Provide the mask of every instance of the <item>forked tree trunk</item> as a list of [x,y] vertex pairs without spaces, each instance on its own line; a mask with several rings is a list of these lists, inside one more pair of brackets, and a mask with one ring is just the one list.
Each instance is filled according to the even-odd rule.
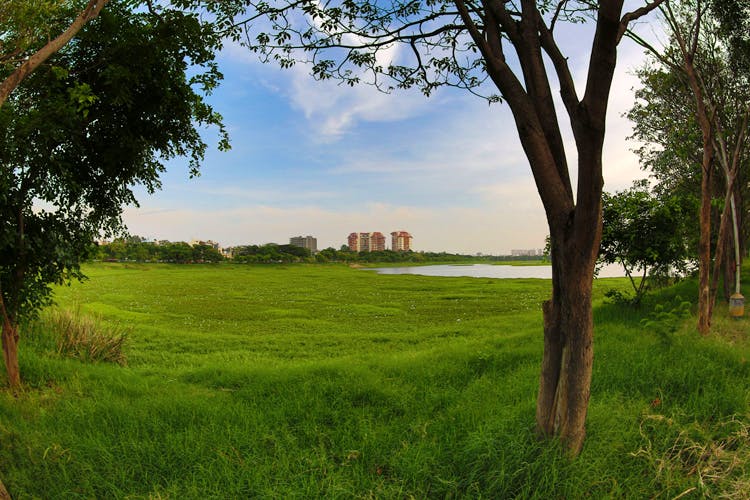
[[601,231],[594,226],[591,233],[582,240],[562,237],[553,238],[553,296],[543,305],[544,321],[544,350],[536,415],[538,433],[547,436],[558,435],[570,455],[577,455],[581,450],[585,436],[585,423],[590,393],[593,359],[593,333],[592,286],[596,255]]

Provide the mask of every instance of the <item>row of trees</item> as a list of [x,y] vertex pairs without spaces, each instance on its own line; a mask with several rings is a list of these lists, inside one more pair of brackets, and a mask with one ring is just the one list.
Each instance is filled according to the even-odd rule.
[[[352,251],[345,245],[338,249],[330,247],[313,254],[308,249],[288,244],[271,244],[237,246],[229,249],[229,260],[239,263],[332,263],[336,262],[351,263],[439,262],[454,262],[470,260],[487,261],[506,260],[510,258],[491,256],[476,257],[468,255],[439,252],[399,252],[388,250],[373,252],[360,252]],[[149,242],[137,237],[120,238],[110,243],[97,246],[91,251],[91,258],[103,261],[161,262],[177,263],[213,263],[225,260],[225,256],[212,246],[203,244],[190,245],[184,242]]]
[[700,283],[698,329],[704,334],[708,333],[720,283],[724,285],[724,298],[740,291],[740,267],[750,233],[750,223],[744,215],[750,208],[748,166],[750,159],[747,139],[750,116],[750,21],[747,2],[717,1],[705,2],[665,3],[661,10],[669,40],[665,48],[657,48],[633,34],[652,56],[638,71],[642,86],[636,93],[638,101],[628,114],[634,125],[634,138],[642,145],[636,150],[643,168],[651,174],[654,186],[650,191],[645,181],[637,182],[632,189],[604,197],[604,230],[601,253],[603,261],[621,261],[627,270],[640,272],[643,278],[636,287],[636,303],[644,291],[649,274],[662,275],[666,270],[683,271],[691,262],[697,265]]
[[210,263],[219,262],[224,259],[220,252],[211,245],[201,244],[191,245],[185,242],[164,242],[157,244],[138,241],[130,241],[123,239],[117,239],[111,243],[97,246],[91,256],[96,260],[107,261],[161,262],[178,263]]

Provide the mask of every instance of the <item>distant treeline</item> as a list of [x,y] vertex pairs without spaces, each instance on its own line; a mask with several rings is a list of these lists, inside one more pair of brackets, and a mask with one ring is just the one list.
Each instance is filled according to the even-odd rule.
[[176,263],[213,263],[227,260],[238,263],[317,263],[340,262],[350,263],[449,262],[455,262],[471,260],[482,261],[524,261],[539,260],[541,257],[525,256],[479,256],[441,252],[399,252],[388,250],[373,252],[358,252],[349,250],[345,245],[338,249],[330,247],[313,254],[308,249],[288,244],[273,244],[238,246],[227,249],[223,253],[211,245],[199,244],[191,245],[185,242],[148,242],[138,237],[132,237],[125,239],[118,239],[110,243],[99,244],[93,253],[95,259],[103,261],[157,262]]
[[118,239],[110,243],[97,245],[94,253],[95,259],[105,261],[163,262],[176,263],[200,263],[207,262],[211,263],[223,261],[224,257],[217,249],[210,245],[201,244],[191,245],[185,242],[169,242],[163,241],[158,243],[141,241],[135,237],[126,239]]

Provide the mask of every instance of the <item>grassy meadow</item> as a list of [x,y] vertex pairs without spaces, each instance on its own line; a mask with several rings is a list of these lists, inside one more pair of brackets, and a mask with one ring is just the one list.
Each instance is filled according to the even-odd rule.
[[[22,377],[27,388],[17,396],[0,391],[0,476],[13,498],[158,498],[162,499],[295,498],[750,498],[750,349],[748,319],[730,320],[719,304],[714,335],[704,339],[695,334],[694,319],[666,313],[696,296],[695,283],[686,282],[648,297],[639,310],[605,302],[603,293],[612,288],[628,290],[625,279],[601,279],[595,283],[595,362],[586,444],[578,460],[567,460],[554,442],[539,442],[534,435],[534,414],[542,346],[541,302],[549,296],[550,281],[382,275],[337,265],[239,266],[95,264],[85,268],[89,281],[56,290],[57,306],[126,336],[123,349],[126,365],[60,354],[49,314],[24,330],[20,348]],[[640,323],[643,318],[655,319],[647,328]]]

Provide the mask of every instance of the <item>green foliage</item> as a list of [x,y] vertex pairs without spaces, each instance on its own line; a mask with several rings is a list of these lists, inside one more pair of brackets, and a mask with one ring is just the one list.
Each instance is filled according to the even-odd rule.
[[44,314],[30,327],[37,335],[31,338],[38,343],[44,344],[44,339],[39,337],[50,337],[54,343],[58,354],[88,362],[109,362],[124,366],[128,362],[123,348],[128,341],[129,330],[115,324],[108,324],[97,318],[83,315],[79,312],[73,312],[69,310],[50,310]]
[[214,263],[223,261],[224,257],[214,246],[203,243],[191,245],[185,242],[170,242],[166,241],[154,242],[141,241],[138,237],[128,239],[118,238],[110,243],[99,245],[96,250],[96,259],[106,261],[162,262],[175,263]]
[[678,295],[674,300],[671,308],[667,308],[662,304],[657,304],[649,315],[641,320],[641,324],[644,329],[654,334],[659,338],[663,345],[670,345],[674,334],[683,326],[690,315],[691,303],[682,300]]
[[[689,218],[688,213],[682,200],[672,197],[661,199],[651,194],[646,181],[637,181],[630,189],[613,195],[605,192],[603,196],[603,229],[599,257],[599,261],[605,263],[621,263],[630,280],[635,294],[631,302],[637,306],[647,289],[648,279],[657,276],[665,276],[685,274],[688,269],[688,259],[691,254],[686,236]],[[616,300],[626,300],[620,291],[610,297]],[[641,274],[640,281],[636,280],[636,273]]]
[[0,77],[7,71],[9,67],[28,56],[31,50],[35,50],[45,43],[59,34],[54,32],[58,20],[71,16],[71,2],[64,0],[4,0],[0,5]]
[[221,77],[212,58],[221,41],[195,13],[171,11],[157,15],[140,9],[132,10],[114,1],[93,22],[87,23],[73,43],[68,44],[17,88],[0,110],[0,291],[12,324],[31,318],[49,301],[49,285],[81,277],[78,264],[89,256],[90,244],[99,233],[114,234],[122,229],[121,213],[124,205],[136,203],[132,187],[142,185],[149,191],[157,190],[166,159],[187,156],[192,174],[196,174],[207,146],[199,133],[200,126],[217,126],[224,147],[226,138],[221,119],[203,99],[198,83],[208,92]]
[[[542,321],[539,303],[550,295],[549,280],[499,280],[376,275],[340,265],[229,265],[97,264],[84,267],[91,280],[56,289],[56,300],[64,307],[133,327],[128,339],[128,368],[66,359],[30,335],[21,359],[29,389],[16,397],[1,392],[0,460],[5,484],[14,498],[342,498],[673,498],[691,488],[717,498],[738,492],[747,475],[745,455],[742,426],[748,427],[747,403],[750,392],[750,347],[746,336],[729,346],[717,337],[701,339],[686,330],[675,332],[670,349],[655,348],[659,342],[639,325],[647,305],[638,311],[611,304],[595,307],[597,353],[594,368],[586,447],[575,462],[561,457],[557,444],[538,440],[533,431]],[[608,288],[629,286],[624,278],[595,281],[595,302]],[[648,302],[669,300],[672,288],[649,295]],[[694,296],[695,284],[686,280],[679,285],[682,296]],[[696,444],[705,448],[709,455],[692,454]],[[699,476],[698,471],[720,471],[715,477]]]
[[[636,150],[642,166],[656,181],[655,190],[660,198],[676,197],[696,204],[687,217],[697,219],[702,173],[702,134],[696,115],[695,97],[685,77],[681,52],[673,38],[663,50],[661,59],[654,57],[636,72],[642,84],[636,91],[636,102],[627,115],[634,125],[632,138],[641,144]],[[712,163],[712,191],[713,225],[717,227],[726,188],[726,176],[721,164],[724,159],[728,168],[732,162],[732,155],[738,154],[739,165],[747,165],[750,160],[750,148],[742,146],[741,134],[747,134],[744,118],[750,99],[750,13],[746,0],[713,0],[703,5],[701,27],[696,33],[696,54],[692,62],[700,76],[704,103],[713,125],[714,159]],[[740,168],[734,185],[740,218],[742,247],[750,240],[750,220],[744,216],[750,209],[750,169]],[[684,33],[692,32],[697,6],[697,2],[681,2],[672,6],[683,25]],[[685,235],[691,240],[690,249],[698,249],[699,227],[697,223],[685,227]]]

